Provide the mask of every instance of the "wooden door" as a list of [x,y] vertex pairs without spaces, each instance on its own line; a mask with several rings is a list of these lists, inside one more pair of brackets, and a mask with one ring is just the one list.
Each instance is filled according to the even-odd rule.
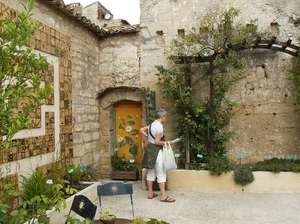
[[127,162],[136,162],[140,163],[142,159],[142,135],[138,132],[141,127],[142,105],[141,103],[119,103],[114,105],[115,111],[115,150],[117,157],[125,157]]

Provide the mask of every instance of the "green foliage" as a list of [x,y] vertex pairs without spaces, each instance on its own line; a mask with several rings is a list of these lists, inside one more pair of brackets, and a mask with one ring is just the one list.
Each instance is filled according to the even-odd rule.
[[65,174],[64,176],[65,180],[66,180],[71,183],[82,181],[90,181],[94,180],[96,176],[96,172],[92,167],[91,165],[87,165],[83,163],[80,163],[82,164],[76,166],[72,164],[72,165],[67,166],[65,169]]
[[82,168],[82,172],[81,179],[86,181],[90,181],[94,180],[96,176],[96,172],[92,167],[91,165],[87,165],[86,167]]
[[[0,209],[1,209],[0,216],[0,222],[9,224],[22,223],[35,223],[35,218],[38,223],[50,224],[50,220],[46,213],[47,210],[55,209],[55,211],[60,211],[61,206],[66,207],[66,204],[63,191],[60,190],[64,187],[59,184],[48,185],[52,195],[38,194],[35,195],[31,198],[24,198],[24,200],[17,209],[11,210],[7,209],[7,203],[2,204],[3,200],[1,198]],[[8,202],[12,196],[13,197],[19,194],[17,190],[11,189],[11,185],[7,184],[4,187],[4,194]]]
[[275,157],[273,158],[262,161],[257,162],[252,164],[251,165],[253,171],[267,171],[276,173],[283,172],[296,172],[296,173],[300,172],[300,159],[295,159],[297,160],[291,159],[277,158]]
[[80,165],[75,166],[75,165],[72,164],[72,165],[67,166],[65,170],[65,179],[71,183],[73,182],[77,182],[81,180],[82,175],[82,171]]
[[222,173],[226,173],[234,170],[236,166],[236,164],[227,157],[221,156],[223,157],[211,157],[208,161],[204,168],[205,170],[209,170],[212,175],[221,175]]
[[3,211],[1,212],[0,213],[0,223],[4,223],[2,222],[6,215],[6,213],[10,213],[13,209],[13,205],[11,205],[11,201],[13,201],[13,199],[19,196],[18,192],[12,184],[8,183],[3,183],[3,187],[0,197],[1,195],[0,206],[0,211]]
[[112,156],[111,157],[111,168],[112,166],[113,170],[128,171],[138,171],[138,169],[139,169],[137,164],[136,163],[132,163],[126,162],[125,158],[121,158],[114,155]]
[[94,220],[86,219],[82,220],[75,218],[77,217],[72,217],[69,215],[64,216],[66,217],[66,222],[70,224],[94,224]]
[[[182,144],[188,141],[190,150],[191,161],[195,162],[206,162],[207,156],[221,156],[226,150],[225,144],[230,140],[234,132],[226,129],[232,114],[233,108],[238,105],[227,97],[229,89],[239,80],[244,77],[242,70],[245,64],[243,60],[234,50],[232,46],[242,43],[245,48],[251,48],[254,38],[258,35],[256,21],[250,21],[250,24],[243,24],[236,20],[240,12],[233,8],[226,10],[216,8],[201,19],[198,27],[193,27],[190,33],[182,36],[178,39],[173,40],[171,48],[166,54],[171,64],[168,68],[159,65],[155,66],[158,71],[158,82],[162,87],[163,97],[169,99],[172,104],[169,109],[175,121],[173,127],[176,136],[182,137],[182,141],[178,144],[185,148]],[[202,97],[202,99],[197,96],[199,88],[199,83],[206,83],[211,85],[207,91],[211,95]],[[197,64],[193,63],[193,58],[198,57],[209,57],[212,63],[212,68],[206,64]],[[210,150],[210,136],[213,136],[214,149]],[[199,153],[205,158],[201,161],[195,156]],[[206,91],[201,88],[202,92]]]
[[102,220],[108,220],[115,219],[116,217],[117,212],[118,214],[119,208],[115,208],[115,209],[111,206],[107,207],[108,208],[101,207],[99,213],[99,218]]
[[234,171],[234,179],[237,184],[242,184],[240,185],[244,186],[254,181],[254,176],[251,168],[249,164],[242,164],[244,165],[239,165]]
[[64,180],[60,181],[60,183],[61,183],[63,187],[62,189],[65,193],[67,195],[72,195],[78,192],[78,188],[77,190],[78,186],[77,188],[76,185],[72,186],[74,185],[69,182]]
[[51,86],[43,84],[41,77],[43,72],[48,68],[48,63],[44,57],[33,52],[33,49],[25,47],[28,42],[30,36],[41,27],[40,24],[35,21],[30,19],[31,14],[30,13],[34,6],[34,1],[30,0],[26,5],[22,3],[25,10],[18,13],[16,17],[2,17],[0,20],[0,53],[1,57],[0,64],[0,77],[2,85],[0,89],[0,128],[1,126],[0,138],[6,141],[0,141],[0,146],[7,148],[15,143],[10,141],[17,132],[30,126],[31,122],[30,116],[34,113],[35,108],[39,107],[44,104],[44,100],[49,96],[53,89]]
[[22,179],[21,182],[22,187],[21,196],[26,200],[28,200],[35,197],[37,195],[43,195],[47,197],[51,196],[52,193],[51,190],[50,186],[46,184],[47,179],[46,178],[42,171],[39,169],[35,169],[29,177],[22,175],[20,175],[21,179]]
[[155,107],[155,96],[153,91],[148,87],[147,88],[143,87],[142,90],[145,95],[146,106],[147,114],[147,120],[149,124],[153,122],[155,119],[156,110]]
[[201,164],[193,163],[192,164],[188,164],[188,166],[187,166],[189,170],[203,170],[205,165],[206,165],[206,163],[203,167]]

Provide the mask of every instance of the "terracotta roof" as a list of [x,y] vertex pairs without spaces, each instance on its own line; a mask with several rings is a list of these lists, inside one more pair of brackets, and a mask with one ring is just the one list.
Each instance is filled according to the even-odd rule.
[[72,7],[70,5],[66,5],[63,0],[42,0],[45,2],[51,5],[64,14],[84,26],[88,29],[94,32],[98,37],[102,37],[115,34],[124,33],[135,33],[140,31],[140,29],[139,25],[126,25],[110,27],[101,27],[98,25],[94,23],[92,23],[90,19],[78,12]]

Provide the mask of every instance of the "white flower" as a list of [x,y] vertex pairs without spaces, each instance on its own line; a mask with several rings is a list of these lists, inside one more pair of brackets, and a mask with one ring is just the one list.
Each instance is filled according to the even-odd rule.
[[123,141],[123,137],[119,136],[118,138],[118,142],[119,142]]
[[126,132],[131,132],[132,131],[132,127],[131,126],[127,126],[126,128]]

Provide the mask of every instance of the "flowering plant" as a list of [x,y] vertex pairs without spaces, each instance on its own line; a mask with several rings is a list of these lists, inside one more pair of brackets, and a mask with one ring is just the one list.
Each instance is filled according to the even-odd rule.
[[124,171],[138,171],[139,169],[139,165],[138,163],[134,163],[126,162],[126,161],[125,157],[121,158],[120,158],[115,155],[114,155],[112,156],[111,157],[111,165],[113,169],[113,170]]
[[115,212],[113,215],[113,210],[114,210],[112,206],[110,206],[107,208],[101,207],[99,214],[99,218],[102,219],[108,220],[110,219],[114,219],[116,216],[116,214],[119,210],[119,208],[117,208],[116,207]]

